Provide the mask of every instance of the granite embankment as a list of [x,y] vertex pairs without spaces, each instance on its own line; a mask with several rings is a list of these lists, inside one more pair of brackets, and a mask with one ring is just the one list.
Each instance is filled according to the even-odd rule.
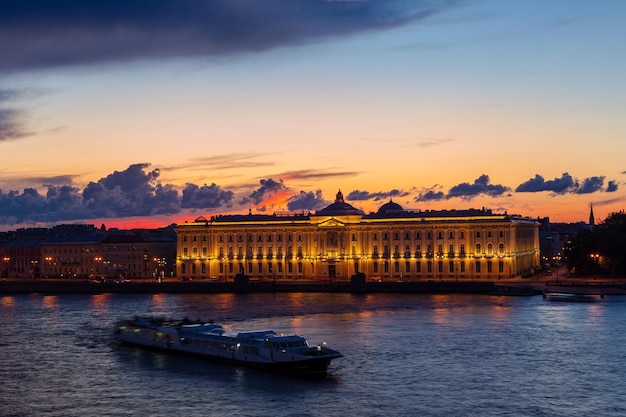
[[182,281],[149,282],[145,281],[113,282],[94,282],[86,280],[5,279],[0,281],[0,294],[38,293],[51,294],[76,293],[80,294],[103,293],[195,293],[266,292],[361,292],[374,293],[391,292],[430,293],[492,293],[498,289],[493,282],[441,282],[437,281],[419,282],[368,282],[364,285],[355,286],[345,281],[330,282],[310,281],[286,282],[258,281],[240,285],[234,282]]
[[486,294],[512,296],[541,294],[545,291],[596,293],[626,295],[626,280],[622,279],[601,281],[595,280],[563,280],[555,281],[515,279],[504,281],[396,281],[381,282],[369,281],[363,282],[302,280],[304,281],[246,281],[242,282],[230,281],[186,281],[168,280],[161,282],[142,280],[96,282],[87,280],[55,279],[0,279],[0,294],[22,294],[27,293],[60,294],[138,293],[235,293],[270,292],[334,292],[357,293],[416,293],[439,294],[457,293],[470,294]]

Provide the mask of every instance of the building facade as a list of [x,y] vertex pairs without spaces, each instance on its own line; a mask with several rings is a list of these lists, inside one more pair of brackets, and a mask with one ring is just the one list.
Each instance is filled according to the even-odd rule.
[[0,242],[0,277],[21,278],[76,278],[97,277],[120,278],[139,278],[150,279],[175,277],[176,237],[172,226],[162,229],[138,229],[131,231],[108,231],[95,229],[92,225],[60,225],[50,229],[20,229],[5,236]]
[[357,272],[362,272],[371,280],[495,280],[532,272],[540,263],[538,222],[530,218],[493,213],[489,210],[475,210],[410,211],[391,201],[385,204],[375,213],[365,214],[344,201],[340,191],[334,203],[315,213],[223,215],[213,217],[209,220],[203,217],[177,226],[177,275],[183,279],[231,279],[239,272],[261,279],[287,280],[310,279],[347,280]]

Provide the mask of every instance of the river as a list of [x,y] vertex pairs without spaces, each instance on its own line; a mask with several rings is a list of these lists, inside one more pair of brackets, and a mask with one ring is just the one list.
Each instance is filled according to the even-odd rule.
[[[626,296],[607,296],[603,301],[592,303],[563,303],[546,301],[541,297],[504,297],[473,295],[279,293],[275,294],[196,294],[0,295],[0,415],[5,417],[46,416],[425,416],[626,416],[626,365]],[[151,315],[211,319],[238,330],[273,329],[279,332],[304,334],[314,344],[324,341],[345,355],[331,363],[329,376],[322,380],[301,379],[120,345],[111,337],[115,320],[136,315]]]

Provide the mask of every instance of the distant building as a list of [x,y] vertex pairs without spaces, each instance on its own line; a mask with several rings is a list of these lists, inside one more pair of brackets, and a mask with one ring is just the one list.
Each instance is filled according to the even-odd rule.
[[118,234],[109,236],[101,242],[101,260],[102,264],[101,273],[109,277],[118,277],[123,278],[136,277],[147,278],[170,277],[174,275],[176,242],[174,237],[147,238],[134,234]]
[[365,214],[344,201],[340,191],[334,203],[315,213],[308,213],[220,215],[207,219],[203,217],[177,226],[177,275],[185,279],[216,278],[229,279],[241,271],[254,277],[269,279],[349,279],[357,270],[375,279],[413,280],[426,279],[493,279],[506,278],[530,272],[540,265],[538,221],[516,215],[496,214],[484,209],[428,211],[410,211],[391,201],[381,206],[376,213]]
[[107,232],[104,227],[97,229],[92,225],[60,225],[49,229],[41,228],[21,229],[3,234],[0,243],[0,276],[5,277],[41,278],[69,278],[99,276],[143,278],[169,277],[175,274],[176,236],[172,226],[160,229],[142,229],[127,231],[111,230]]

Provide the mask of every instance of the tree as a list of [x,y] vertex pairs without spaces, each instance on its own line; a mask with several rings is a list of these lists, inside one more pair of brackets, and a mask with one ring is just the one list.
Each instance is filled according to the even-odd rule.
[[604,221],[591,230],[579,233],[565,250],[569,268],[575,270],[577,275],[591,275],[597,273],[603,274],[620,275],[626,274],[626,213],[621,211],[609,215]]

